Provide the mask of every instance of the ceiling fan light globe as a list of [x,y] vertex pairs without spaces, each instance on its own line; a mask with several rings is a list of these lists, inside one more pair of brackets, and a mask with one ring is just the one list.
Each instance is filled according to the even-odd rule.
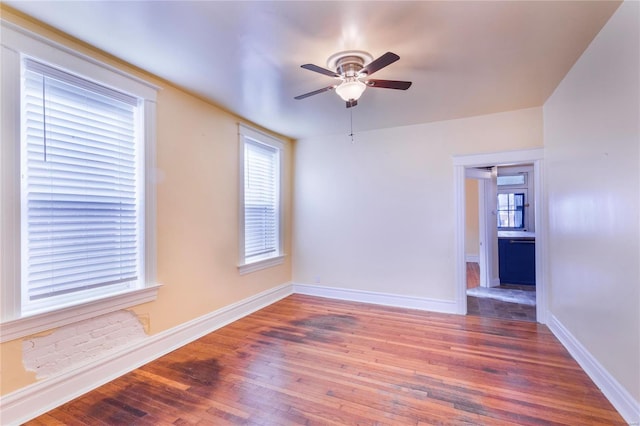
[[358,100],[366,88],[366,85],[362,82],[356,79],[348,81],[345,81],[341,84],[335,89],[336,93],[345,101]]

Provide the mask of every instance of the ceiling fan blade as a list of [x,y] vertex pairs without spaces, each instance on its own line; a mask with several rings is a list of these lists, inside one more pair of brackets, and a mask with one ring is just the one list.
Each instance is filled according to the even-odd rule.
[[313,64],[305,64],[300,66],[305,69],[323,74],[332,77],[336,78],[340,78],[341,76],[335,72],[318,66]]
[[392,52],[388,52],[383,55],[370,63],[360,70],[360,74],[365,74],[369,76],[381,69],[393,63],[400,59],[400,57]]
[[407,90],[412,84],[412,82],[406,81],[383,80],[371,79],[364,82],[369,86],[375,88],[383,88],[403,90]]
[[334,86],[330,86],[320,89],[310,92],[297,96],[293,99],[299,100],[324,92],[335,89],[336,85],[332,85]]

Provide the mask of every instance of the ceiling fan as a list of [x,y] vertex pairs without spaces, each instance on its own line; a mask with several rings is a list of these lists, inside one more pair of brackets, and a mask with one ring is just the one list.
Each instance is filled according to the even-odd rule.
[[[406,90],[411,86],[412,82],[406,81],[385,80],[369,79],[371,75],[381,69],[397,61],[401,57],[389,51],[373,61],[373,56],[366,52],[353,50],[336,53],[327,60],[328,69],[312,64],[301,65],[302,68],[341,80],[341,83],[336,84],[297,96],[293,99],[300,100],[327,91],[334,90],[346,103],[347,108],[356,106],[358,100],[367,87]],[[335,69],[335,72],[330,69]]]

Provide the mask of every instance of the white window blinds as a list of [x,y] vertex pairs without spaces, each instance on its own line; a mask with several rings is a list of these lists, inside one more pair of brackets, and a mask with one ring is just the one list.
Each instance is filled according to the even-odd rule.
[[279,183],[280,179],[279,150],[273,147],[247,138],[244,145],[244,182],[245,260],[249,262],[253,259],[279,255]]
[[109,293],[134,287],[140,277],[142,246],[139,177],[141,173],[138,157],[136,126],[140,110],[138,99],[26,58],[23,66],[22,224],[23,312],[49,306],[54,298],[58,304],[61,297],[84,297],[88,295]]

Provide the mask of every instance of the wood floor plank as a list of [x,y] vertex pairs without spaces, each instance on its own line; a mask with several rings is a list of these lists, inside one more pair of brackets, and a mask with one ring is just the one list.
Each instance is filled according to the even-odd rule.
[[443,314],[326,299],[300,295],[292,295],[127,374],[28,423],[32,425],[78,424],[197,425],[452,425],[625,425],[624,421],[598,389],[546,327],[535,323]]

